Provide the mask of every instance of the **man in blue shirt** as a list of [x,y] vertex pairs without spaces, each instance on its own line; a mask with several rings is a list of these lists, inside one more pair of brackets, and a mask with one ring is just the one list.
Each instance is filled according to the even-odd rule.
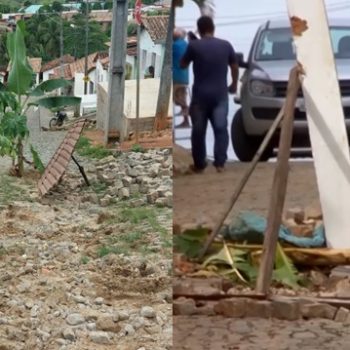
[[[227,114],[228,116],[228,93],[235,93],[237,88],[238,74],[238,64],[235,52],[231,44],[227,41],[219,39],[214,36],[215,27],[212,19],[207,16],[203,16],[197,20],[198,31],[201,38],[198,40],[191,40],[181,62],[181,67],[187,68],[192,61],[193,65],[194,80],[190,110],[192,125],[192,133],[191,137],[192,147],[192,154],[194,162],[193,166],[191,167],[194,172],[201,172],[207,167],[206,158],[206,133],[208,121],[211,123],[214,133],[214,165],[218,172],[222,172],[227,159],[227,153],[229,142]],[[228,67],[230,67],[232,83],[229,87],[227,83],[227,79]]]
[[184,69],[180,67],[180,63],[181,59],[186,51],[188,45],[186,41],[185,42],[186,33],[183,29],[178,28],[174,30],[173,37],[173,100],[174,104],[181,107],[181,113],[184,118],[183,122],[176,127],[186,128],[190,126],[189,119],[189,110],[187,100],[187,93],[189,81],[189,75],[188,68]]

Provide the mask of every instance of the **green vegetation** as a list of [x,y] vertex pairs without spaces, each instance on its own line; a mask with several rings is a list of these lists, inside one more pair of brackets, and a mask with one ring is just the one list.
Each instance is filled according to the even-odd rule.
[[115,227],[118,233],[110,235],[102,246],[98,248],[97,255],[101,257],[110,254],[128,254],[128,252],[136,250],[145,255],[155,253],[159,253],[159,248],[150,244],[158,235],[160,242],[160,249],[165,249],[165,253],[170,255],[172,252],[172,236],[159,222],[158,218],[160,215],[164,216],[164,213],[154,208],[140,207],[142,208],[118,208],[116,214],[110,218],[106,220],[106,224],[110,227]]
[[[33,99],[31,105],[42,106],[48,109],[58,108],[70,105],[80,104],[80,98],[63,96],[47,97],[46,94],[60,88],[66,87],[70,84],[67,80],[59,79],[49,80],[42,83],[35,87],[33,85],[33,78],[34,72],[28,61],[24,36],[25,30],[24,21],[18,21],[16,31],[8,34],[6,46],[11,65],[6,86],[0,84],[0,156],[7,156],[12,158],[13,164],[13,173],[20,177],[24,175],[24,142],[28,139],[29,133],[26,114],[29,107],[28,100]],[[35,169],[42,171],[44,167],[37,152],[35,150],[33,146],[30,146],[33,158],[33,164]]]
[[142,146],[138,144],[134,144],[131,149],[134,152],[144,153],[145,151],[145,150]]
[[81,264],[85,264],[84,265],[88,264],[89,260],[90,260],[88,256],[82,256],[81,259]]
[[[202,272],[204,276],[209,274],[221,276],[232,279],[236,282],[242,282],[246,284],[251,284],[255,283],[257,277],[258,271],[260,251],[251,250],[249,246],[242,244],[238,246],[224,242],[213,244],[212,250],[202,263]],[[278,284],[293,288],[298,288],[302,282],[296,269],[292,262],[287,256],[283,250],[282,246],[278,243],[276,254],[273,275],[273,281]],[[174,247],[176,251],[185,255],[190,259],[196,258],[204,247],[204,243],[208,236],[208,230],[203,228],[188,230],[183,234],[174,236]]]
[[102,146],[95,146],[91,145],[91,141],[87,138],[83,136],[81,136],[78,141],[76,147],[76,149],[79,155],[84,156],[95,159],[100,159],[104,158],[113,154],[112,151],[111,151],[107,149]]

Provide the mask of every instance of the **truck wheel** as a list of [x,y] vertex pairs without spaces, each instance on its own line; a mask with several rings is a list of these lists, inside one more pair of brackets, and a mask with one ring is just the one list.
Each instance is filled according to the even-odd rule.
[[[242,111],[240,108],[236,113],[233,119],[231,126],[231,137],[232,145],[236,155],[241,162],[250,162],[254,157],[262,141],[262,137],[251,136],[247,134],[244,128],[243,117]],[[266,161],[272,156],[273,148],[268,146],[266,150],[261,156],[260,161]]]

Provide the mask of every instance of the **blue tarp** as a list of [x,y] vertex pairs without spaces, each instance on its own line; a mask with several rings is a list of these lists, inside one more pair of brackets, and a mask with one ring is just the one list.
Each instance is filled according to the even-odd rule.
[[[251,212],[244,212],[227,227],[222,232],[223,237],[237,242],[245,242],[249,244],[262,244],[263,242],[264,235],[267,225],[267,220],[263,217]],[[282,224],[279,231],[279,239],[287,243],[297,246],[297,247],[308,248],[324,247],[326,244],[325,234],[323,225],[316,228],[313,233],[312,237],[300,237],[293,235],[291,231],[284,226]]]

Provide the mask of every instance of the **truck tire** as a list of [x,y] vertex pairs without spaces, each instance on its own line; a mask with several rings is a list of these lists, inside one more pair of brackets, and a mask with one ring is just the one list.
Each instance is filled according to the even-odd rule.
[[[245,130],[244,127],[242,110],[240,108],[234,116],[231,126],[231,140],[234,151],[238,159],[242,162],[250,162],[254,157],[263,139],[262,137],[252,136],[248,135]],[[260,161],[267,161],[272,155],[273,151],[273,147],[267,147],[266,151],[261,155]]]

